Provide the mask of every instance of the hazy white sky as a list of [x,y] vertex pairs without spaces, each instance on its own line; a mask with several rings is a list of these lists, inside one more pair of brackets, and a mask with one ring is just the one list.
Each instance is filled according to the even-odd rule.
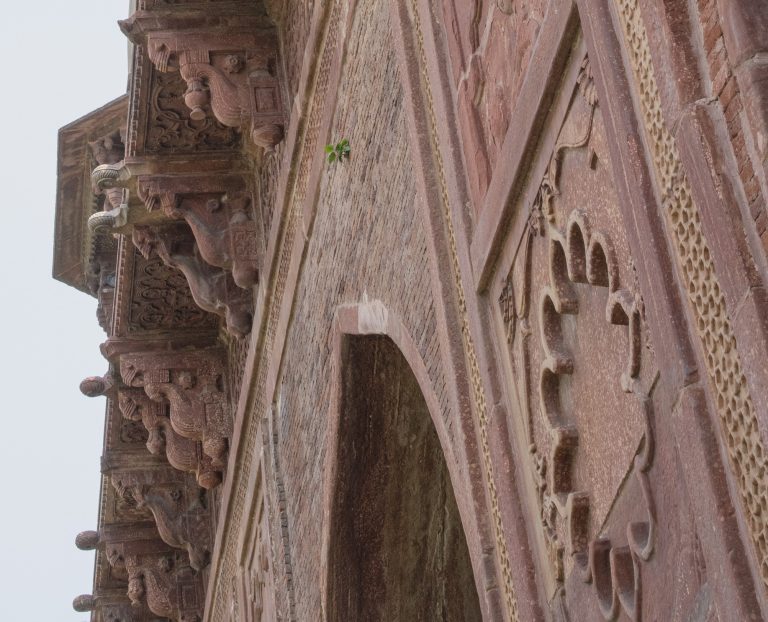
[[4,85],[0,99],[0,176],[3,204],[0,209],[0,325],[3,331],[0,382],[3,404],[0,419],[0,481],[3,485],[0,500],[0,622],[59,621],[86,622],[91,614],[75,613],[70,606],[74,596],[92,591],[93,553],[78,551],[73,544],[77,531],[96,528],[104,401],[85,398],[77,391],[80,379],[107,369],[97,347],[106,338],[95,320],[96,300],[51,279],[58,129],[125,92],[127,45],[115,22],[128,14],[128,0],[7,0],[0,25],[0,44],[4,61]]

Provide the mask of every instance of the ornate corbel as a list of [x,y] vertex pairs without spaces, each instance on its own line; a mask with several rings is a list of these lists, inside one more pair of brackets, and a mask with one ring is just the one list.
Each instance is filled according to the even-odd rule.
[[168,177],[160,176],[138,178],[138,193],[150,213],[161,208],[166,216],[174,219],[183,218],[191,229],[201,256],[209,264],[231,272],[235,283],[242,288],[249,288],[258,283],[262,234],[253,218],[252,195],[246,190],[243,178],[237,175],[219,176]]
[[202,607],[205,600],[201,575],[192,569],[186,559],[186,554],[172,549],[158,539],[136,540],[122,540],[103,537],[96,533],[97,543],[105,547],[109,563],[114,568],[125,571],[128,581],[127,594],[132,606],[140,609],[146,606],[154,615],[166,617],[179,622],[200,622],[202,618]]
[[240,128],[248,133],[255,144],[269,150],[282,140],[285,120],[279,80],[276,74],[278,44],[275,29],[266,25],[263,18],[241,15],[235,21],[224,16],[207,18],[207,32],[201,32],[200,21],[192,14],[153,13],[149,11],[140,11],[120,23],[121,29],[133,42],[145,45],[150,59],[160,72],[178,71],[187,84],[185,103],[190,108],[193,121],[205,119],[209,107],[218,121],[227,126]]
[[171,223],[166,225],[134,225],[133,230],[133,242],[144,257],[148,258],[155,252],[166,265],[179,269],[185,276],[196,304],[202,309],[216,314],[225,319],[228,332],[237,336],[244,336],[250,332],[252,321],[252,293],[237,286],[231,274],[223,269],[212,266],[204,260],[188,226],[182,223]]
[[170,422],[176,432],[186,438],[201,442],[204,454],[209,457],[215,469],[225,466],[228,440],[232,433],[232,420],[224,379],[225,362],[223,351],[216,349],[185,352],[155,352],[124,355],[121,359],[120,368],[121,376],[128,386],[142,388],[148,397],[157,402],[170,405]]
[[210,557],[210,539],[211,520],[207,496],[205,490],[199,487],[187,477],[168,469],[144,469],[113,472],[111,477],[113,486],[121,497],[129,495],[135,500],[139,508],[145,507],[152,511],[160,538],[169,546],[188,551],[190,565],[196,570],[200,570],[208,565]]
[[96,531],[84,531],[77,535],[75,542],[78,549],[86,551],[98,550],[112,569],[113,576],[120,580],[111,587],[100,587],[92,594],[77,596],[73,602],[73,608],[79,612],[99,612],[102,620],[117,622],[159,622],[158,617],[177,621],[192,620],[199,622],[204,598],[204,588],[201,575],[194,571],[186,561],[186,554],[175,551],[158,538],[154,527],[146,524],[112,525]]
[[165,455],[170,465],[181,472],[195,473],[197,483],[205,489],[212,489],[222,481],[220,470],[213,467],[210,457],[203,454],[201,442],[183,437],[174,430],[170,420],[166,413],[167,406],[151,400],[141,388],[123,388],[118,391],[118,404],[123,417],[129,420],[142,422],[148,433],[147,448],[154,455]]

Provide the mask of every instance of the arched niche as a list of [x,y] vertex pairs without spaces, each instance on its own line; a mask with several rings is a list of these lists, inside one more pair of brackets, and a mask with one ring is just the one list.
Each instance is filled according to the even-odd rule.
[[444,453],[418,380],[397,345],[385,334],[342,335],[340,346],[337,408],[332,474],[329,490],[325,559],[325,618],[329,621],[364,620],[368,621],[417,620],[471,621],[482,619],[470,557]]

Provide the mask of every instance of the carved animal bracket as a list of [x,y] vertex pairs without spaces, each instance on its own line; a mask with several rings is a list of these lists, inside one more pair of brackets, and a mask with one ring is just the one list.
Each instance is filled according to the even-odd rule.
[[138,507],[148,507],[152,513],[160,536],[165,543],[173,547],[188,551],[190,565],[196,570],[200,570],[209,564],[211,543],[211,522],[208,501],[205,491],[187,477],[169,469],[136,469],[116,472],[112,474],[112,483],[118,493],[123,497],[128,493],[136,502]]
[[230,333],[237,336],[244,336],[250,332],[252,323],[252,294],[235,284],[232,274],[221,268],[212,266],[203,259],[201,252],[188,226],[182,223],[172,223],[165,225],[136,225],[133,229],[133,242],[144,257],[148,258],[155,254],[167,265],[181,271],[187,280],[193,299],[200,308],[213,313],[225,319],[227,328]]
[[170,420],[173,430],[184,438],[201,442],[203,453],[210,458],[213,467],[222,469],[226,461],[227,444],[232,432],[232,420],[224,376],[226,367],[223,351],[216,349],[189,352],[127,354],[121,358],[120,369],[123,379],[130,387],[141,387],[149,398],[159,403],[170,405]]
[[120,23],[121,29],[132,41],[145,45],[151,61],[160,72],[178,71],[188,86],[184,99],[191,112],[191,119],[199,121],[206,117],[208,107],[222,125],[240,128],[248,132],[255,144],[270,150],[283,139],[284,115],[280,83],[276,74],[278,42],[275,31],[260,18],[242,16],[235,24],[211,24],[206,31],[201,32],[198,22],[183,14],[155,14],[150,11],[140,11]]
[[[100,550],[126,590],[121,594],[117,589],[91,595],[81,595],[74,599],[73,608],[78,612],[99,611],[103,620],[150,622],[157,622],[157,616],[174,620],[201,620],[201,611],[204,600],[202,577],[191,568],[186,560],[186,554],[174,551],[157,538],[157,532],[149,526],[110,526],[103,531],[85,531],[77,535],[76,546],[83,551]],[[129,612],[128,617],[114,617],[121,612]]]
[[232,273],[235,284],[242,288],[250,288],[258,282],[263,235],[257,222],[253,219],[252,196],[246,189],[243,177],[234,175],[218,176],[198,176],[191,177],[139,177],[138,182],[138,195],[145,202],[148,212],[161,208],[168,218],[183,218],[190,227],[201,256],[208,264],[224,269]]
[[202,577],[191,568],[186,560],[186,554],[173,551],[161,542],[149,540],[150,541],[110,541],[107,545],[110,564],[114,567],[124,567],[128,577],[128,587],[127,594],[133,607],[141,607],[145,604],[154,614],[179,621],[201,622],[202,618],[203,592]]
[[185,438],[175,431],[166,412],[168,406],[151,400],[141,388],[123,388],[118,393],[119,407],[124,417],[132,421],[141,421],[148,433],[147,448],[151,453],[156,455],[164,453],[170,465],[179,471],[194,473],[198,484],[206,489],[215,488],[222,480],[220,471],[212,466],[210,458],[203,453],[201,442]]

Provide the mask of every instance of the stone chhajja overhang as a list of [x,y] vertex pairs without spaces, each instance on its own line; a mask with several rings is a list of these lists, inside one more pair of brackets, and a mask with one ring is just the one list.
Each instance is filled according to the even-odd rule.
[[60,131],[54,277],[98,298],[97,318],[108,337],[101,350],[109,365],[105,374],[84,379],[80,388],[86,396],[107,398],[101,494],[96,530],[78,534],[76,546],[96,553],[93,593],[75,598],[75,610],[91,612],[91,621],[201,621],[222,481],[226,478],[236,392],[230,363],[235,344],[244,342],[253,327],[254,299],[260,284],[265,241],[264,216],[271,207],[260,205],[256,184],[260,161],[283,139],[284,113],[276,31],[260,3],[243,0],[215,2],[192,1],[173,3],[139,0],[134,13],[119,25],[133,44],[129,93]]

